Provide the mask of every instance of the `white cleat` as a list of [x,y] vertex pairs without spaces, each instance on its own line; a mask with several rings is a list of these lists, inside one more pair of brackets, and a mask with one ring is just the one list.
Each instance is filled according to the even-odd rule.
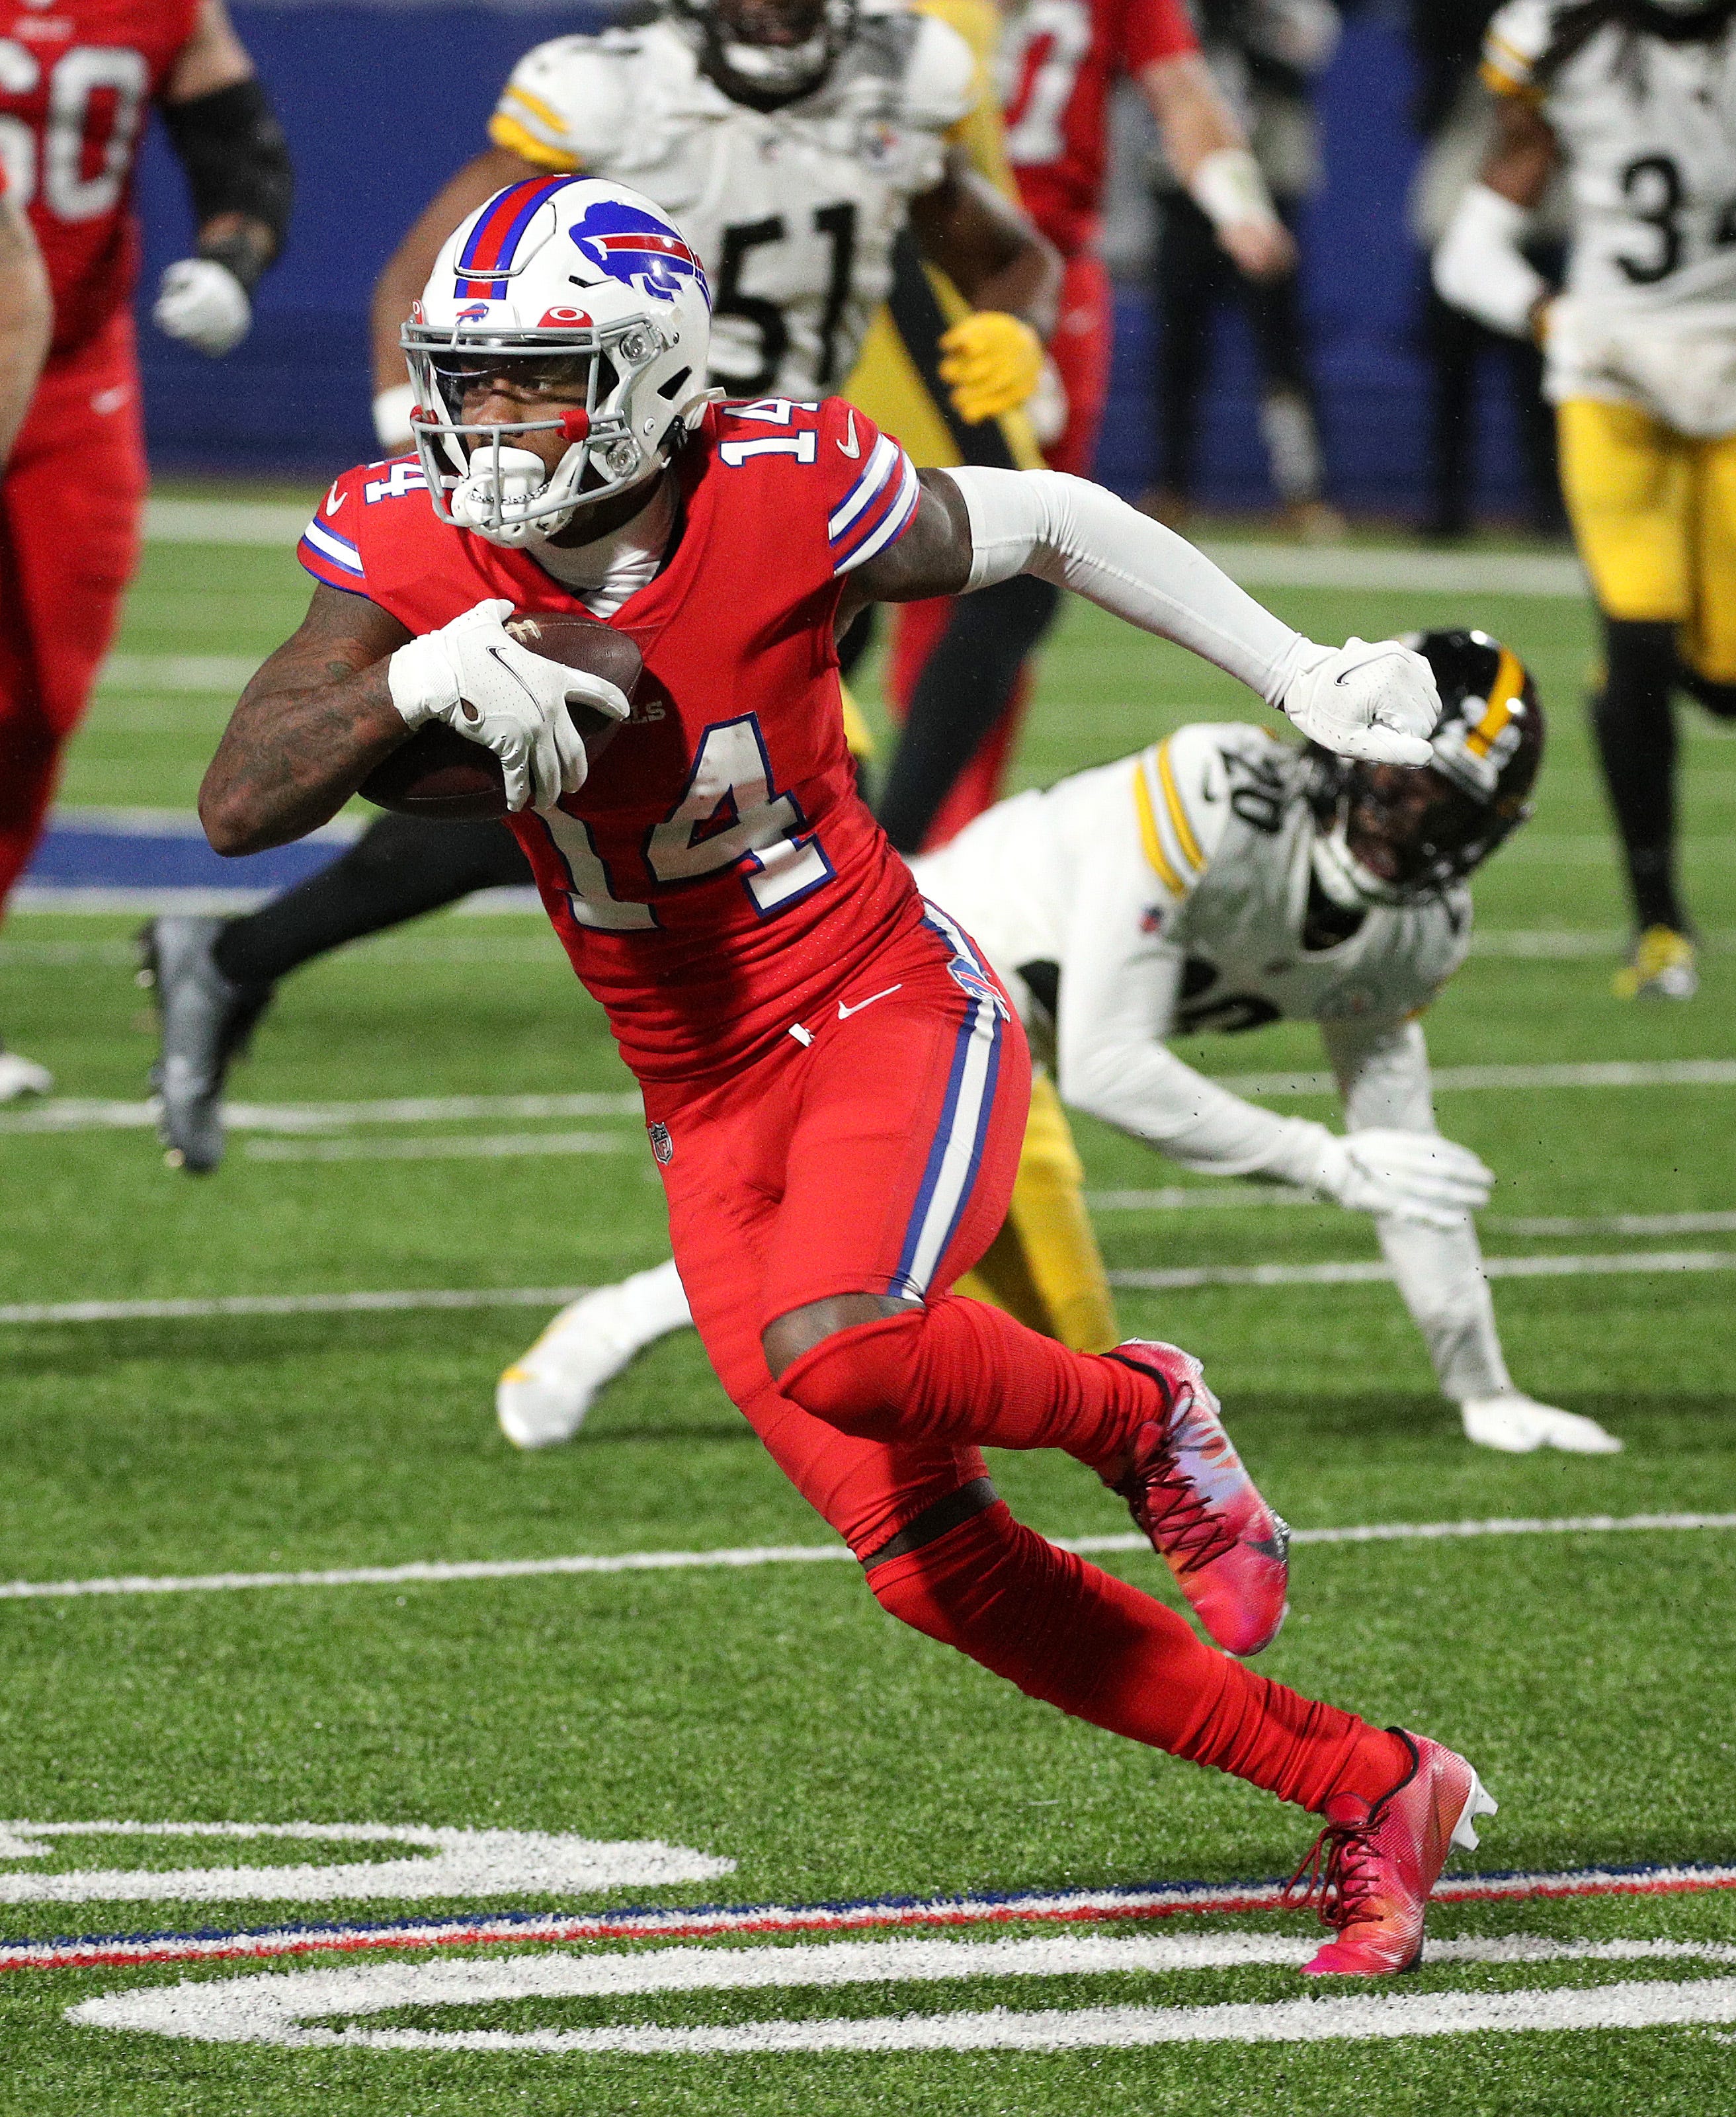
[[521,1450],[536,1450],[565,1443],[578,1432],[598,1392],[649,1343],[691,1321],[672,1261],[584,1295],[558,1313],[531,1348],[500,1377],[496,1399],[498,1423],[507,1439]]
[[1464,1433],[1472,1442],[1505,1452],[1529,1453],[1545,1446],[1574,1454],[1611,1454],[1623,1451],[1624,1443],[1588,1417],[1541,1404],[1517,1391],[1487,1399],[1464,1400],[1461,1405]]
[[16,1053],[0,1048],[0,1105],[29,1097],[45,1097],[53,1093],[54,1077],[46,1068]]

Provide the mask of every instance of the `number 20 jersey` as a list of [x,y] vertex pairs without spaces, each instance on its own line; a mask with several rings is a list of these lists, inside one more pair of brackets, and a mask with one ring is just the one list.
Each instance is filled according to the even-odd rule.
[[0,38],[0,150],[14,202],[27,208],[50,277],[54,307],[53,350],[64,353],[86,342],[129,297],[136,267],[136,238],[130,210],[134,158],[149,113],[195,25],[196,0],[58,0],[45,12],[37,0],[13,10],[9,35]]
[[864,0],[856,30],[828,79],[812,94],[769,114],[733,102],[699,70],[694,32],[667,18],[639,28],[561,38],[532,49],[513,71],[489,126],[492,140],[539,166],[618,179],[651,197],[675,220],[702,260],[713,289],[711,376],[733,396],[823,396],[852,371],[872,316],[892,286],[892,247],[914,198],[933,188],[943,175],[946,131],[966,116],[976,97],[976,64],[966,42],[948,25],[891,0]]
[[[923,910],[908,874],[858,796],[844,738],[833,625],[845,575],[903,535],[919,502],[916,475],[904,452],[853,408],[834,399],[821,404],[773,400],[715,408],[676,460],[681,505],[676,544],[664,570],[607,620],[635,642],[646,666],[631,716],[559,811],[510,819],[574,969],[607,1012],[624,1058],[642,1080],[678,1081],[737,1068],[773,1046],[884,945],[920,927]],[[508,597],[519,612],[589,612],[526,553],[503,549],[436,519],[414,459],[353,468],[335,481],[302,541],[301,560],[319,581],[365,596],[418,635],[437,629],[486,597]]]

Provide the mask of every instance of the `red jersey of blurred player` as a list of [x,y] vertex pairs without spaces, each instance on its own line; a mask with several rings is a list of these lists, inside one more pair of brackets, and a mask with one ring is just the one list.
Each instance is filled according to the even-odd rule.
[[131,205],[134,155],[143,127],[196,22],[197,0],[57,0],[50,12],[20,12],[0,46],[0,141],[14,198],[27,208],[50,277],[55,315],[52,352],[0,487],[0,904],[28,859],[53,787],[59,749],[78,718],[113,634],[136,556],[137,521],[147,480],[130,302],[138,257]]
[[[914,513],[919,488],[905,452],[840,399],[816,405],[771,399],[719,408],[675,461],[685,527],[671,563],[608,620],[639,646],[647,671],[632,717],[559,812],[510,818],[575,970],[606,1008],[628,1063],[643,1080],[690,1079],[761,1057],[852,967],[923,920],[914,885],[859,800],[844,739],[832,621],[844,574],[896,539]],[[435,630],[486,597],[506,596],[522,611],[584,610],[533,558],[441,524],[429,506],[421,468],[413,458],[351,469],[335,482],[310,526],[299,556],[316,579],[365,595],[418,634]]]
[[[1043,452],[1050,468],[1089,477],[1107,397],[1112,344],[1112,290],[1097,247],[1107,150],[1108,98],[1117,78],[1197,51],[1198,44],[1183,0],[1034,0],[1009,21],[1002,59],[1011,91],[1004,113],[1007,152],[1027,212],[1063,255],[1064,271],[1055,329],[1049,349],[1066,390],[1069,414],[1063,431]],[[1028,664],[999,721],[985,737],[935,814],[925,846],[944,844],[995,800],[1030,692]],[[907,606],[897,615],[889,677],[891,703],[899,718],[907,711],[925,664],[951,621],[953,605],[945,598]]]
[[1069,412],[1067,430],[1046,455],[1053,468],[1088,476],[1107,390],[1111,293],[1097,247],[1106,164],[1107,99],[1117,78],[1194,52],[1198,47],[1182,0],[1033,0],[1008,26],[1005,76],[1013,85],[1005,113],[1007,149],[1026,210],[1066,260],[1059,322],[1050,349],[1068,390]]

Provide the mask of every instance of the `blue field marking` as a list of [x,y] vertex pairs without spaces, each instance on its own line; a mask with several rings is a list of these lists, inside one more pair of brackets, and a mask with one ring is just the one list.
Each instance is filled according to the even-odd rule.
[[173,811],[72,809],[57,812],[35,851],[21,886],[21,906],[65,898],[72,892],[133,893],[158,900],[169,911],[187,895],[247,892],[262,901],[323,869],[358,833],[358,826],[347,822],[330,826],[297,843],[238,858],[222,858],[210,847],[196,814]]

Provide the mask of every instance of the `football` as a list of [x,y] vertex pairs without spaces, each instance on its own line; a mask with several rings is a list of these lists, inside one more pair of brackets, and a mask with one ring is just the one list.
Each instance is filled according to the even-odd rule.
[[[445,819],[502,817],[507,813],[501,766],[493,754],[442,722],[429,722],[375,768],[358,791],[373,805],[402,814]],[[640,654],[630,638],[579,613],[543,613],[510,619],[505,629],[519,644],[542,657],[607,680],[632,700],[644,671]],[[588,757],[593,766],[621,724],[583,703],[574,702],[566,709],[583,737]]]

